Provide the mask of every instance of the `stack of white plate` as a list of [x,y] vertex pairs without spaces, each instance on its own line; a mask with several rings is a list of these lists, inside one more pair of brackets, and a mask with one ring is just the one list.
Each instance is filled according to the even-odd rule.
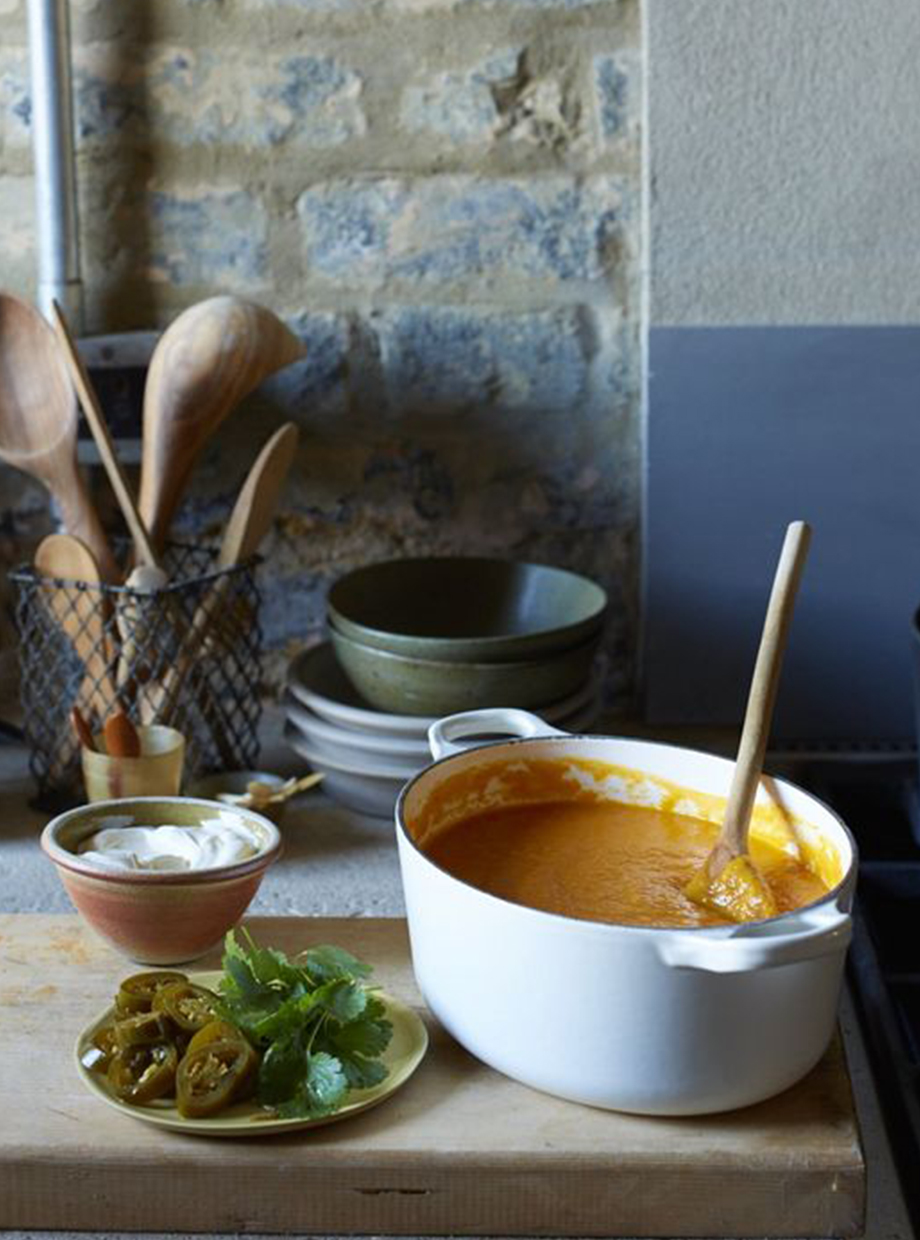
[[[426,734],[435,718],[381,712],[367,703],[355,691],[336,660],[331,643],[326,641],[302,653],[290,666],[287,683],[285,737],[292,748],[316,770],[324,773],[323,789],[342,804],[365,814],[390,817],[401,787],[431,761]],[[573,733],[587,731],[599,714],[599,678],[593,678],[572,695],[535,712],[549,723]]]

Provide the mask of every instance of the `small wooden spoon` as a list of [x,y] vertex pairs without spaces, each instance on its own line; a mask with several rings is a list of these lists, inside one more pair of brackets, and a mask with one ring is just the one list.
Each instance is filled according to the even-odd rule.
[[721,831],[705,863],[684,890],[687,897],[731,920],[742,922],[774,916],[778,912],[771,891],[751,860],[748,849],[748,829],[762,769],[794,604],[810,542],[811,529],[801,520],[788,526],[773,584],[749,694],[736,764]]
[[80,597],[62,588],[48,589],[48,601],[51,614],[71,642],[84,667],[84,677],[77,699],[103,719],[116,700],[106,647],[105,608],[99,587],[101,582],[100,570],[91,551],[80,539],[68,534],[52,534],[43,539],[35,552],[34,565],[40,575],[94,587],[85,594],[86,607],[80,606]]
[[29,305],[8,294],[0,294],[0,460],[36,477],[51,493],[59,506],[65,531],[82,540],[92,553],[104,580],[113,583],[118,577],[118,568],[79,471],[76,457],[77,409],[74,393],[54,333],[41,315]]
[[127,714],[119,710],[109,715],[105,722],[103,730],[107,753],[111,756],[118,758],[136,758],[141,756],[141,746],[139,734]]
[[161,549],[195,461],[211,434],[239,401],[269,375],[305,355],[305,347],[272,312],[255,303],[231,296],[218,296],[198,303],[179,315],[160,338],[152,356],[145,385],[143,419],[143,451],[139,509],[155,548]]

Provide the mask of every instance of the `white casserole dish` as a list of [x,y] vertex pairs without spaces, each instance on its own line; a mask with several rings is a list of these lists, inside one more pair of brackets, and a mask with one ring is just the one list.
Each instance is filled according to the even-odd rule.
[[[636,927],[563,917],[504,901],[456,879],[429,860],[419,846],[428,832],[492,805],[509,804],[506,774],[521,762],[553,760],[567,763],[567,779],[584,794],[653,805],[672,786],[687,790],[685,811],[718,822],[735,764],[704,753],[646,741],[562,734],[526,711],[497,709],[450,716],[430,728],[434,763],[407,783],[396,805],[397,840],[416,980],[432,1012],[459,1042],[490,1066],[529,1085],[580,1103],[652,1115],[704,1114],[752,1104],[786,1089],[807,1073],[823,1055],[834,1029],[857,867],[855,842],[841,820],[822,802],[786,781],[764,779],[755,808],[754,827],[791,849],[801,845],[823,853],[839,877],[825,898],[805,908],[762,922],[703,928]],[[506,733],[519,738],[465,749],[458,744],[465,736]],[[598,760],[617,769],[598,785],[577,760]]]

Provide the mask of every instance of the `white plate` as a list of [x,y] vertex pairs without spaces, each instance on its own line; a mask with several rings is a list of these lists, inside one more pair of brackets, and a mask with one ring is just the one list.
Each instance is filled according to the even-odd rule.
[[293,750],[308,762],[312,769],[323,773],[322,790],[336,801],[360,813],[380,817],[392,818],[396,800],[404,784],[416,774],[415,770],[404,771],[387,767],[378,767],[371,770],[357,770],[354,764],[324,757],[310,747],[294,724],[289,721],[285,724],[284,738]]
[[[386,1016],[393,1024],[393,1037],[382,1058],[389,1071],[383,1082],[369,1089],[353,1091],[348,1102],[332,1114],[318,1118],[278,1119],[253,1102],[238,1103],[212,1118],[193,1119],[181,1117],[173,1104],[168,1102],[139,1106],[122,1101],[112,1091],[105,1077],[86,1068],[82,1061],[96,1031],[112,1020],[115,1009],[111,1006],[88,1025],[79,1036],[75,1050],[77,1068],[84,1085],[104,1102],[132,1119],[184,1133],[212,1137],[252,1137],[316,1127],[344,1120],[384,1101],[407,1081],[423,1058],[428,1044],[427,1030],[416,1012],[400,1001],[382,991],[376,991],[386,1006]],[[190,981],[213,989],[221,975],[219,971],[190,975]]]
[[[426,741],[428,729],[437,717],[404,715],[381,712],[368,705],[355,690],[335,658],[331,642],[325,641],[301,653],[292,663],[288,671],[287,688],[294,697],[321,719],[333,724],[365,733],[388,735],[392,738],[412,739]],[[550,723],[561,722],[593,701],[596,696],[601,676],[593,676],[572,695],[534,711]]]
[[394,762],[400,765],[426,765],[432,760],[427,740],[343,727],[329,722],[304,706],[290,693],[286,693],[283,702],[287,717],[300,731],[312,748],[331,757],[345,758],[350,752],[362,760],[366,757],[369,761]]

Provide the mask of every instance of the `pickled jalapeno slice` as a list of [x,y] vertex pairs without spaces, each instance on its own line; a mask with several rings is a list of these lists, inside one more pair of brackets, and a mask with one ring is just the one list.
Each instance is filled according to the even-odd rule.
[[222,1040],[216,1039],[199,1046],[196,1050],[187,1052],[180,1063],[176,1079],[176,1101],[179,1114],[187,1118],[204,1118],[214,1115],[247,1094],[254,1082],[258,1059],[255,1051],[244,1039]]
[[238,1027],[224,1020],[217,1019],[209,1022],[193,1035],[186,1049],[187,1054],[192,1053],[210,1042],[217,1041],[240,1041],[249,1046],[248,1039]]
[[117,1021],[114,1027],[114,1039],[118,1050],[126,1050],[134,1046],[154,1045],[173,1041],[173,1036],[170,1021],[164,1014],[157,1012],[142,1012]]
[[116,1010],[120,1016],[151,1010],[155,996],[160,989],[168,985],[187,981],[186,975],[178,971],[156,970],[132,975],[121,983],[115,1002]]
[[115,1035],[115,1026],[110,1024],[101,1027],[93,1034],[89,1045],[84,1048],[80,1057],[81,1064],[88,1070],[102,1073],[106,1072],[112,1058],[118,1050]]
[[211,991],[191,983],[186,980],[165,986],[156,992],[153,1002],[153,1011],[167,1015],[180,1032],[193,1034],[214,1020],[218,1001],[217,996]]
[[125,1101],[136,1104],[144,1104],[170,1094],[174,1088],[178,1063],[178,1053],[175,1046],[168,1042],[154,1045],[136,1046],[117,1052],[110,1061],[107,1074],[109,1084],[118,1097]]

